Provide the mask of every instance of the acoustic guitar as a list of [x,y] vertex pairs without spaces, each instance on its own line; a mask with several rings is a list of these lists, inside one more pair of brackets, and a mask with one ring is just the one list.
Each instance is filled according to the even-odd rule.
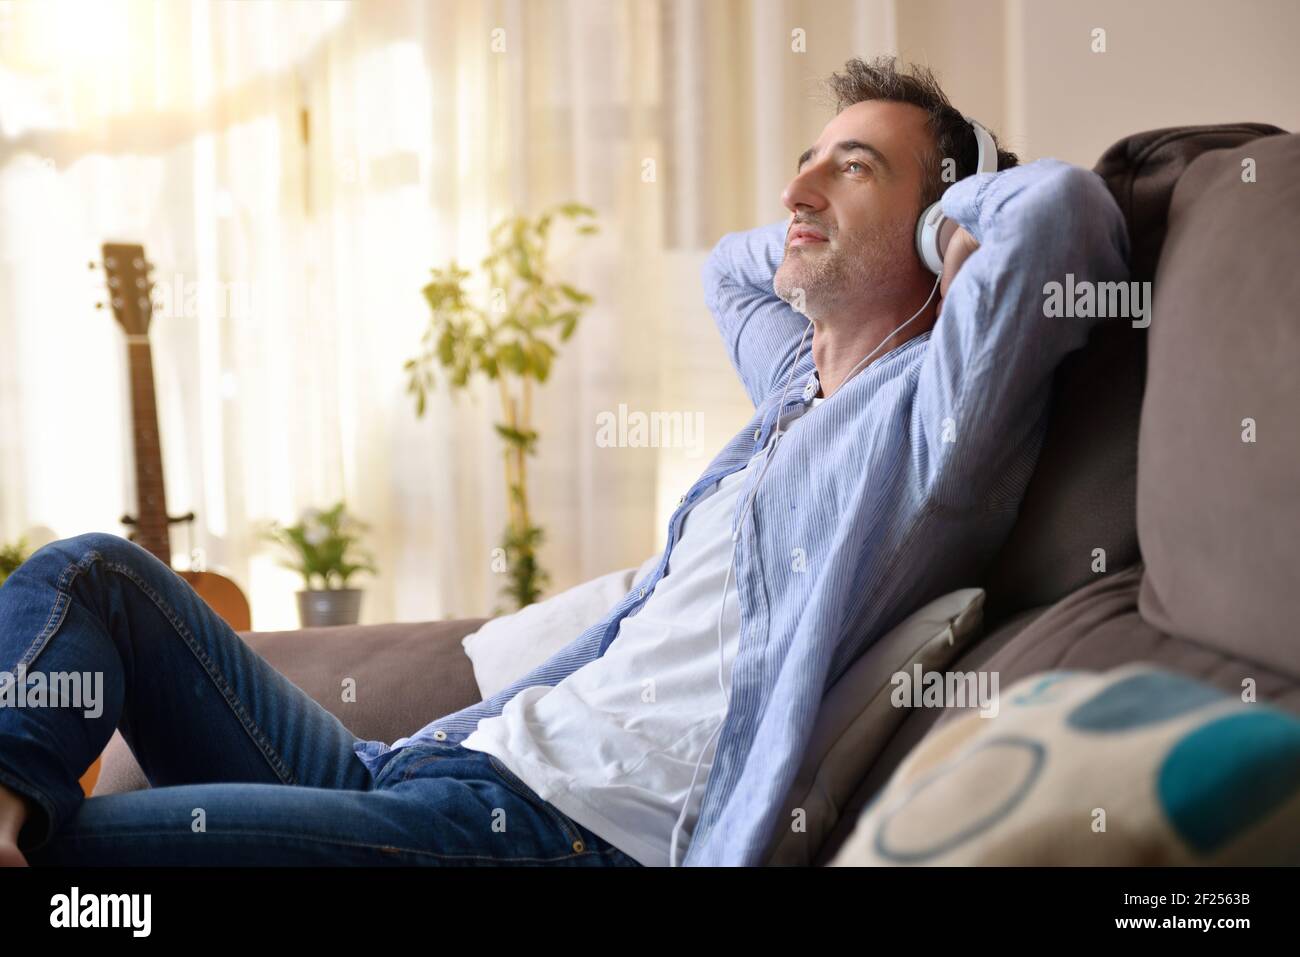
[[[142,546],[171,568],[170,526],[179,521],[194,521],[194,512],[170,517],[167,510],[149,331],[152,315],[152,285],[149,275],[151,267],[140,244],[105,243],[102,247],[104,269],[112,313],[126,335],[130,373],[137,516],[123,515],[120,521],[133,529],[128,538]],[[251,630],[251,615],[248,600],[235,582],[217,573],[196,568],[176,572],[236,631]]]
[[[140,244],[105,243],[102,247],[103,265],[111,310],[126,336],[130,374],[135,476],[138,516],[123,515],[119,521],[133,529],[128,536],[171,568],[170,526],[177,521],[194,521],[194,512],[173,518],[167,511],[151,352],[148,335],[152,317],[152,284],[149,278],[151,267]],[[251,614],[248,600],[235,582],[215,572],[194,568],[187,571],[174,570],[233,630],[251,630]],[[91,796],[102,766],[101,754],[79,779],[84,795]]]

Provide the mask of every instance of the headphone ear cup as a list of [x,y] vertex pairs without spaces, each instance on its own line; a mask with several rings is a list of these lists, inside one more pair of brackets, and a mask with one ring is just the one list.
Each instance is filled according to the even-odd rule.
[[943,270],[943,263],[939,243],[942,227],[947,220],[940,203],[936,202],[925,209],[918,220],[916,230],[916,251],[923,264],[936,276],[941,275]]

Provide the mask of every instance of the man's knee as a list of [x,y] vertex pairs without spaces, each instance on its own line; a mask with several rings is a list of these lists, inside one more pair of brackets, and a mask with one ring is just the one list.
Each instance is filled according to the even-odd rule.
[[71,564],[81,563],[93,556],[110,563],[121,563],[139,559],[143,556],[154,557],[140,546],[119,535],[103,532],[88,532],[51,542],[37,550],[27,561],[34,566],[53,563],[61,569]]

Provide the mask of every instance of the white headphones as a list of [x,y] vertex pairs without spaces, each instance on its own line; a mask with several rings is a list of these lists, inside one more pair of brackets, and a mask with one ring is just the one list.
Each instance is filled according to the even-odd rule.
[[[915,235],[915,242],[918,255],[927,268],[936,275],[941,275],[943,270],[943,249],[949,236],[944,235],[956,230],[955,224],[944,215],[940,202],[935,202],[925,209],[918,220]],[[969,117],[964,117],[974,132],[978,150],[975,174],[997,172],[998,166],[997,148],[990,133],[977,122]]]

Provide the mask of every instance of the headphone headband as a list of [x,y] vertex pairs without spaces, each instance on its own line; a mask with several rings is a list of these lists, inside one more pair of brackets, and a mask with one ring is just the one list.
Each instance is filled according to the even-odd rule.
[[964,116],[965,121],[971,126],[977,143],[978,154],[975,173],[996,172],[998,168],[997,149],[990,133],[980,124],[970,117]]
[[[940,242],[942,231],[947,219],[943,213],[941,203],[936,202],[923,211],[918,220],[915,232],[915,242],[917,253],[926,267],[936,275],[942,275],[943,263]],[[963,119],[970,125],[977,144],[977,160],[974,175],[998,172],[997,147],[990,133],[980,124],[970,117],[963,115]]]

